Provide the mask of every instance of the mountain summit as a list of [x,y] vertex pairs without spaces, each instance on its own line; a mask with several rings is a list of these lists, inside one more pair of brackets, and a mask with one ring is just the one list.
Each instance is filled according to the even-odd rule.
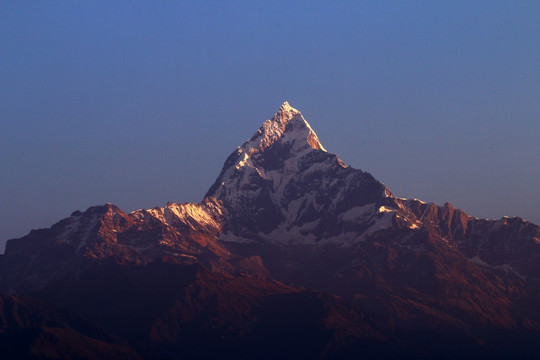
[[298,151],[302,150],[306,143],[314,149],[326,151],[319,141],[317,136],[308,123],[297,109],[291,107],[286,100],[281,106],[272,119],[265,121],[262,126],[241,148],[251,154],[261,151],[270,146],[277,141],[285,143],[293,143],[292,146]]
[[[271,241],[279,241],[284,230],[296,235],[290,241],[304,242],[308,239],[315,241],[320,238],[339,234],[341,230],[336,228],[336,215],[343,213],[354,207],[376,202],[390,194],[389,190],[369,174],[346,166],[335,154],[328,153],[321,144],[316,134],[300,112],[285,102],[271,120],[265,121],[261,127],[249,140],[239,147],[228,157],[218,178],[206,195],[222,201],[227,211],[226,231],[229,230],[233,235],[258,239],[263,237]],[[289,231],[293,228],[297,228],[296,232]],[[301,227],[303,234],[297,233]]]

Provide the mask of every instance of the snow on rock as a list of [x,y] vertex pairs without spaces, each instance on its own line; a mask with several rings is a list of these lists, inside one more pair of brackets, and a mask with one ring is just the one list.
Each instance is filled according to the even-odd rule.
[[365,204],[367,205],[353,207],[339,215],[339,218],[346,221],[353,221],[368,215],[372,214],[375,208],[375,204]]
[[378,231],[388,229],[392,227],[393,223],[393,219],[395,215],[393,212],[383,212],[383,215],[377,218],[369,228],[362,233],[362,239],[365,239],[373,234]]
[[478,256],[474,256],[474,257],[467,259],[471,262],[480,266],[498,270],[501,271],[506,274],[512,274],[520,278],[520,279],[524,279],[526,278],[522,275],[511,266],[508,264],[496,265],[494,266],[489,264],[483,260]]
[[150,217],[170,226],[175,226],[179,224],[185,224],[194,229],[198,229],[202,227],[208,229],[220,229],[220,218],[223,214],[223,209],[220,202],[213,198],[208,198],[201,203],[196,204],[190,203],[168,203],[163,207],[156,207],[146,210],[140,209],[128,214],[133,218],[141,220],[146,220]]
[[94,238],[97,233],[103,218],[114,206],[110,204],[107,204],[103,206],[97,206],[91,207],[83,213],[78,211],[73,213],[70,217],[63,220],[53,226],[53,228],[57,234],[55,237],[55,242],[59,244],[69,244],[75,247],[75,252],[78,253],[86,247]]
[[379,207],[378,212],[381,213],[392,212],[396,212],[396,210],[394,209],[388,208],[384,206],[380,206],[382,207]]
[[272,119],[265,121],[260,129],[245,143],[238,148],[249,155],[263,151],[279,140],[285,143],[290,143],[299,150],[307,146],[321,150],[326,151],[313,130],[297,109],[293,108],[285,101],[281,106]]

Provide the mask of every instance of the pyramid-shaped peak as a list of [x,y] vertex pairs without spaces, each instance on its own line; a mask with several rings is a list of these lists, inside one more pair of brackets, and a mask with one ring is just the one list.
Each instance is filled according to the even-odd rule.
[[301,115],[300,111],[290,106],[290,105],[286,100],[280,107],[272,119],[274,121],[281,123],[286,123],[295,116],[297,115]]
[[[287,178],[299,170],[292,164],[297,164],[300,159],[313,158],[313,152],[327,152],[320,142],[315,132],[297,109],[291,107],[286,100],[272,118],[264,121],[261,127],[244,143],[235,150],[227,159],[218,178],[207,193],[206,197],[212,196],[218,199],[226,198],[230,196],[234,197],[239,188],[252,181],[252,177],[265,179],[273,183],[278,181],[278,177],[269,179],[266,174],[271,171],[278,171],[281,175],[287,168]],[[334,160],[330,166],[336,165]],[[333,160],[336,156],[329,155]],[[338,160],[339,165],[345,166]]]
[[298,110],[290,106],[291,105],[287,102],[289,101],[284,101],[279,110],[279,112],[291,111],[298,112]]
[[296,148],[305,144],[315,149],[326,151],[318,139],[317,136],[309,124],[302,115],[300,111],[292,107],[286,100],[272,118],[272,119],[265,121],[260,129],[254,134],[252,138],[241,147],[251,153],[261,151],[275,143],[281,141],[289,142],[294,141]]

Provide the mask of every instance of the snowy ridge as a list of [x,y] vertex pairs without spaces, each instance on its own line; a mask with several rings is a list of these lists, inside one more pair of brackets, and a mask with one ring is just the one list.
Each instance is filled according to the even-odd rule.
[[75,252],[78,253],[82,252],[94,239],[103,225],[103,217],[107,215],[111,216],[115,215],[115,207],[111,204],[107,204],[100,207],[90,207],[85,213],[75,212],[68,218],[64,219],[53,227],[58,234],[55,241],[60,244],[69,244],[75,247]]
[[164,207],[155,207],[147,210],[141,209],[131,212],[129,216],[138,220],[146,220],[150,217],[158,220],[164,224],[175,227],[181,224],[185,224],[197,230],[202,227],[207,229],[221,229],[220,218],[223,214],[223,209],[220,202],[213,198],[208,198],[201,203],[196,204],[190,203],[169,203]]

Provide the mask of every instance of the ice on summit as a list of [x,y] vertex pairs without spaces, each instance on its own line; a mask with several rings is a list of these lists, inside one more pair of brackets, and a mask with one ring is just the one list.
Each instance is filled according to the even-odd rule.
[[262,151],[278,141],[285,143],[289,143],[294,142],[293,147],[297,150],[308,147],[325,151],[316,134],[298,109],[292,108],[286,100],[281,106],[272,119],[266,120],[258,131],[245,143],[238,149],[251,155]]

